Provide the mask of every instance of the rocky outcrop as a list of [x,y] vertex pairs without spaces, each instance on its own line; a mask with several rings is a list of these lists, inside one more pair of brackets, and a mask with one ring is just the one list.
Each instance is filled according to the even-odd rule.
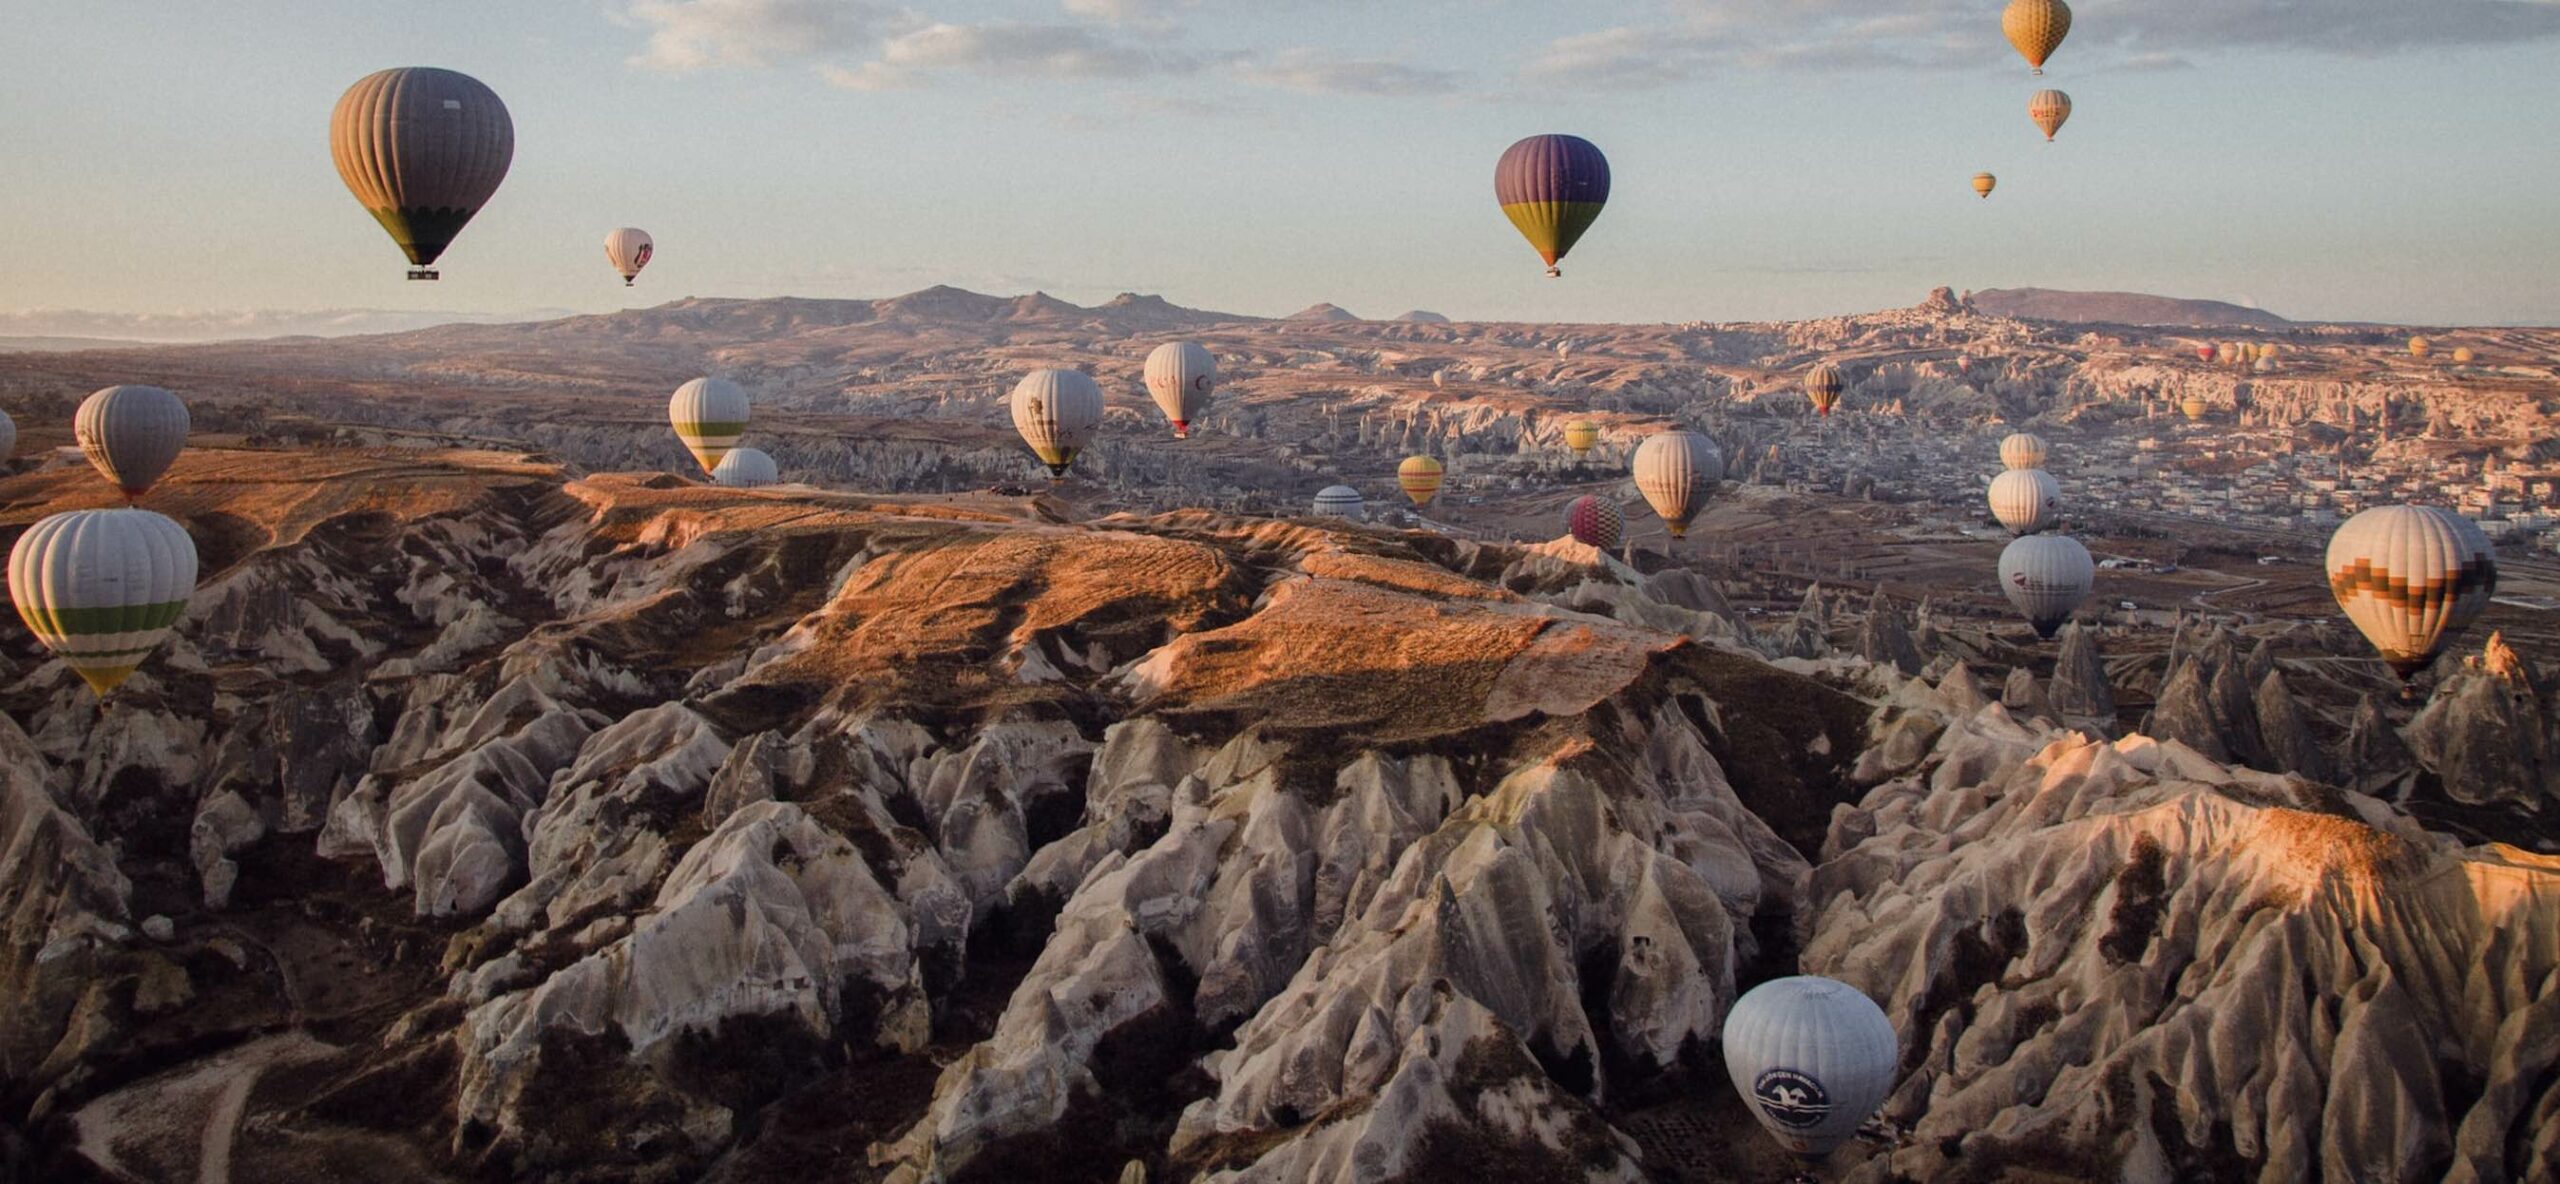
[[1870,599],[1853,644],[1853,652],[1872,663],[1892,666],[1907,677],[1922,673],[1927,661],[1913,641],[1901,615],[1879,588]]
[[2078,725],[2099,724],[2102,731],[2112,732],[2116,711],[2113,689],[2099,654],[2095,634],[2075,621],[2063,627],[2049,698],[2056,710]]
[[2408,743],[2418,762],[2439,778],[2447,797],[2470,806],[2506,803],[2537,810],[2560,804],[2560,721],[2554,721],[2551,695],[2543,682],[2498,634],[2492,634],[2480,655],[2466,658],[2459,669],[2444,681],[2407,730]]

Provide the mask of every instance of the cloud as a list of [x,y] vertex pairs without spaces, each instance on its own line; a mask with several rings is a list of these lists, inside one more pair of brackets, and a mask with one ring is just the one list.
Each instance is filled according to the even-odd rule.
[[1112,24],[1160,27],[1170,25],[1174,11],[1195,7],[1198,0],[1062,0],[1062,8],[1070,15]]
[[936,23],[896,35],[880,45],[877,57],[852,68],[828,67],[821,72],[836,85],[864,91],[916,87],[932,74],[953,71],[1058,78],[1135,77],[1195,72],[1203,63],[1201,56],[1183,51],[1135,45],[1112,39],[1087,26],[998,21],[972,24]]
[[[1973,68],[2008,57],[1994,6],[1972,0],[1675,0],[1669,20],[1653,25],[1615,27],[1563,37],[1544,48],[1519,72],[1523,82],[1600,89],[1646,89],[1684,82],[1716,72],[1816,68]],[[2560,0],[2331,0],[2312,6],[2297,0],[2080,0],[2066,53],[2074,66],[2145,70],[2180,68],[2194,57],[2234,51],[2301,52],[2373,58],[2419,48],[2502,45],[2560,37]]]
[[346,309],[290,310],[204,310],[167,313],[129,313],[76,310],[28,310],[0,312],[0,337],[71,337],[175,343],[252,339],[296,335],[331,336],[397,332],[451,323],[503,323],[552,319],[575,314],[573,310],[547,308],[505,313],[482,313],[428,310]]
[[1457,91],[1463,78],[1457,72],[1384,60],[1338,58],[1310,49],[1288,49],[1262,59],[1240,59],[1235,66],[1236,75],[1252,83],[1309,93],[1388,97],[1438,95]]
[[755,67],[861,51],[902,20],[898,11],[870,0],[634,0],[625,12],[629,20],[650,30],[645,50],[630,61],[644,68],[680,73],[727,67]]

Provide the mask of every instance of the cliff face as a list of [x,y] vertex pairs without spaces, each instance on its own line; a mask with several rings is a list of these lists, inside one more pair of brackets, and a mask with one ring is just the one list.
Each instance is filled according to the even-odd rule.
[[[1843,1157],[1860,1179],[1996,1177],[2002,1163],[2163,1179],[2231,1169],[2265,1178],[2533,1177],[2554,1167],[2552,1008],[2560,1007],[2560,863],[2435,835],[2378,799],[2209,761],[2178,743],[2058,731],[2032,676],[1994,691],[1919,643],[1881,597],[1850,657],[1818,595],[1785,631],[1755,637],[1692,572],[1637,573],[1579,545],[1490,546],[1413,533],[1194,512],[1084,520],[1057,500],[716,490],[662,477],[588,476],[493,453],[203,453],[156,499],[203,541],[208,571],[178,635],[101,717],[75,679],[13,634],[0,735],[0,1065],[27,1176],[306,1178],[362,1161],[373,1178],[712,1179],[1094,1179],[1421,1179],[1456,1167],[1516,1179],[1646,1180],[1711,1128],[1738,1148],[1711,1179],[1773,1175],[1713,1059],[1737,989],[1801,966],[1869,989],[1901,1029],[1906,1069],[1881,1133]],[[2209,729],[2248,709],[2269,763],[2303,752],[2280,678],[2220,653],[2193,696]],[[2106,676],[2086,642],[2054,681],[2055,714],[2098,711]],[[2446,769],[2482,750],[2482,723],[2421,724],[2415,750]],[[67,476],[14,477],[17,507],[80,497]]]

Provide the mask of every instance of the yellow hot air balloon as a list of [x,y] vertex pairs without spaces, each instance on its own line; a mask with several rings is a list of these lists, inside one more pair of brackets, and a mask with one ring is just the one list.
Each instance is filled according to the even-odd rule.
[[1988,172],[1982,172],[1974,175],[1971,182],[1973,190],[1982,198],[1987,199],[1996,186],[1996,177]]
[[2050,143],[2072,113],[2072,100],[2065,92],[2055,89],[2045,89],[2031,97],[2028,109],[2032,120],[2043,132]]
[[2189,421],[2201,421],[2205,416],[2209,408],[2205,400],[2195,397],[2187,397],[2180,405],[2181,412]]
[[1563,431],[1564,444],[1578,456],[1587,455],[1597,443],[1599,432],[1597,425],[1587,420],[1575,420],[1567,423]]
[[2452,351],[2451,360],[2456,363],[2468,365],[2475,361],[2476,355],[2473,350],[2468,347],[2458,347]]
[[1443,480],[1444,466],[1433,457],[1416,455],[1405,459],[1399,466],[1397,480],[1400,487],[1417,508],[1427,505],[1440,488]]
[[1820,415],[1828,417],[1845,389],[1845,379],[1838,365],[1826,362],[1817,365],[1808,373],[1805,384],[1806,393]]
[[2072,21],[2071,9],[2063,0],[2011,0],[2003,14],[2002,25],[2005,36],[2031,67],[2033,74],[2041,75],[2046,61],[2068,34]]
[[2428,339],[2422,336],[2413,336],[2408,343],[2408,351],[2412,357],[2422,359],[2428,357],[2431,350],[2431,344]]

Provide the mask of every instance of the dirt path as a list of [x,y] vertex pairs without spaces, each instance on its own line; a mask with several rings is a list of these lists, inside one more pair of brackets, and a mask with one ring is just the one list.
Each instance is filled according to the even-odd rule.
[[230,1184],[234,1145],[252,1091],[266,1069],[316,1059],[338,1051],[299,1031],[263,1038],[126,1087],[92,1101],[75,1115],[79,1151],[113,1179],[140,1181],[195,1179],[200,1184]]

